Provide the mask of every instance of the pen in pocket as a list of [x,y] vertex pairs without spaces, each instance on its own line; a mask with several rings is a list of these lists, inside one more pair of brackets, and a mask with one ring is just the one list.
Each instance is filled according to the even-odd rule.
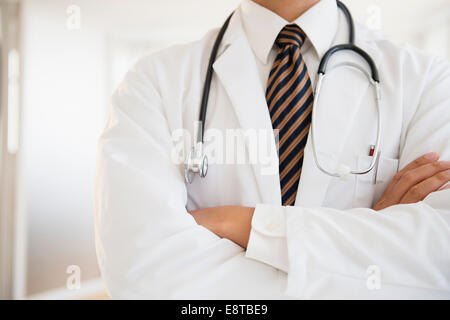
[[380,158],[381,152],[382,151],[378,151],[376,155],[374,153],[375,149],[375,145],[370,145],[369,156],[374,157],[372,156],[376,156],[376,161],[374,169],[373,180],[373,184],[376,184],[377,180],[378,170]]

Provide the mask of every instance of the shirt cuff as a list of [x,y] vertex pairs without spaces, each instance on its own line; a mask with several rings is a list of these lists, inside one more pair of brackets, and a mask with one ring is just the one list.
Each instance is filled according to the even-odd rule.
[[286,213],[284,207],[274,206],[260,204],[256,206],[252,220],[252,227],[246,253],[246,257],[265,263],[283,271],[288,273],[288,255],[286,233]]

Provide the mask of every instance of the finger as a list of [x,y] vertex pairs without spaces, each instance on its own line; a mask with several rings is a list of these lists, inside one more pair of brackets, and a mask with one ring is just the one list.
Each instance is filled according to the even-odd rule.
[[404,174],[411,170],[413,170],[424,165],[435,162],[439,159],[439,155],[435,152],[431,152],[426,154],[425,154],[411,162],[396,174],[385,190],[382,196],[379,201],[373,208],[377,210],[397,204],[403,196],[405,191],[396,193],[394,196],[392,195]]
[[401,179],[404,174],[409,171],[415,169],[419,167],[436,161],[439,159],[439,155],[435,152],[431,152],[426,154],[425,154],[411,162],[396,174],[393,178],[391,182],[386,189],[384,193],[385,194],[390,194],[393,189],[396,185]]
[[414,169],[412,169],[403,174],[400,180],[392,190],[389,197],[392,197],[394,202],[398,202],[412,187],[442,171],[449,170],[450,168],[450,161],[436,161],[431,163],[426,164]]
[[402,174],[410,170],[417,168],[421,166],[438,160],[440,155],[435,152],[431,152],[426,154],[425,154],[411,162],[401,170],[397,172]]
[[400,203],[415,203],[422,200],[431,193],[438,190],[443,186],[450,181],[450,170],[446,170],[438,173],[414,186],[410,189],[407,192],[401,199]]

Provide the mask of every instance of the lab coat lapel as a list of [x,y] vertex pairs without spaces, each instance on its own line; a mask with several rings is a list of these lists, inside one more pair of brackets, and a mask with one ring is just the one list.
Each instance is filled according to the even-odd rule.
[[[373,89],[363,74],[356,71],[344,67],[334,70],[333,75],[327,76],[324,81],[315,121],[316,127],[316,147],[319,160],[328,170],[335,171],[343,155],[343,149],[358,132],[352,132],[356,119],[357,111],[361,108],[368,107],[361,101],[367,101],[363,98]],[[330,182],[332,177],[320,171],[315,163],[312,148],[311,135],[309,135],[305,150],[305,154],[296,202],[297,206],[313,207],[322,206]],[[380,50],[371,43],[364,41],[363,32],[355,42],[371,56],[377,66],[380,62],[381,54]],[[334,63],[347,62],[353,62],[364,65],[364,60],[352,52],[344,52],[333,58]],[[334,65],[330,63],[328,69]]]
[[[263,132],[269,146],[269,152],[267,156],[271,165],[267,166],[261,163],[261,158],[258,151],[257,163],[251,165],[255,178],[262,202],[264,203],[277,205],[281,204],[281,196],[278,166],[278,157],[269,113],[265,97],[264,89],[261,86],[254,55],[250,47],[247,39],[243,31],[237,11],[232,20],[224,42],[226,45],[227,39],[232,39],[231,43],[226,49],[216,60],[214,64],[214,69],[220,82],[223,86],[230,100],[241,127],[244,130],[254,130],[259,140],[262,137],[260,132]],[[251,150],[255,150],[254,146],[250,146],[250,141],[246,139],[247,153]]]

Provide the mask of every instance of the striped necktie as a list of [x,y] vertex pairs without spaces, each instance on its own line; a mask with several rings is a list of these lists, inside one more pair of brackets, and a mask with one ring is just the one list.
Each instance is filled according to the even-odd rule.
[[275,42],[279,49],[278,53],[270,73],[266,93],[266,98],[272,122],[273,129],[279,129],[279,169],[282,201],[282,205],[286,206],[293,205],[295,201],[302,167],[304,150],[311,121],[311,116],[313,97],[311,81],[300,49],[306,37],[303,31],[296,24],[285,26],[278,36]]

